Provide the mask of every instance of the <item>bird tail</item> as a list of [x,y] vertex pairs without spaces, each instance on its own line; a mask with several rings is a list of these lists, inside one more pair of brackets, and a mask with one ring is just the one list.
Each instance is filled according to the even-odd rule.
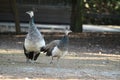
[[46,56],[51,56],[52,55],[51,50],[51,49],[44,46],[45,47],[42,47],[40,51],[46,53]]
[[44,52],[45,54],[46,50],[45,46],[41,48],[40,51],[40,52]]

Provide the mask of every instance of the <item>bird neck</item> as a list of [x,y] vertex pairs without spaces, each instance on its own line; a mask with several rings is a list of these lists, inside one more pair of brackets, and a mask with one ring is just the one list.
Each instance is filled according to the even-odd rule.
[[69,35],[64,35],[60,42],[60,44],[64,45],[68,44],[69,39],[68,36]]
[[29,23],[30,24],[29,31],[30,33],[36,31],[37,29],[34,22],[34,17],[31,17]]
[[68,39],[68,35],[64,35],[64,38],[63,36],[62,41],[67,41]]
[[33,15],[30,19],[30,23],[29,21],[30,25],[32,25],[34,24],[34,17]]

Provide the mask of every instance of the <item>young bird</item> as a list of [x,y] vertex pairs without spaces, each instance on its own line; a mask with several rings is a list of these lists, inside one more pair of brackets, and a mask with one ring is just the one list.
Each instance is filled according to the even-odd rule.
[[40,53],[40,49],[44,46],[45,46],[45,42],[43,36],[42,35],[35,25],[34,20],[34,12],[33,11],[29,11],[25,13],[29,14],[30,18],[29,24],[29,28],[28,33],[25,39],[23,47],[24,49],[24,53],[26,57],[26,62],[31,62],[32,60],[32,62],[36,61]]
[[46,52],[46,56],[52,56],[52,59],[50,63],[53,63],[53,58],[56,57],[57,57],[57,62],[59,62],[59,59],[67,54],[68,50],[68,46],[69,40],[68,35],[71,31],[69,29],[65,29],[65,35],[61,38],[63,39],[58,40],[54,40],[48,44],[44,47],[41,48],[41,51]]

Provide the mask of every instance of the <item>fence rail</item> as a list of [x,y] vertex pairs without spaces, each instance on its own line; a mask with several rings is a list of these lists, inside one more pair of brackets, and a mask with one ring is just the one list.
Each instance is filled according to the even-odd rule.
[[[68,25],[50,25],[40,24],[36,24],[37,28],[42,32],[56,32],[63,33],[66,28],[70,28],[70,26]],[[3,22],[1,23],[0,24],[0,32],[15,32],[14,26],[15,28],[15,23],[9,23]],[[29,24],[27,23],[20,23],[21,31],[22,32],[27,32],[28,30]]]
[[42,5],[52,5],[59,6],[63,5],[64,6],[71,5],[71,0],[29,0],[31,1],[23,0],[18,0],[18,2],[17,0],[18,4],[29,4]]

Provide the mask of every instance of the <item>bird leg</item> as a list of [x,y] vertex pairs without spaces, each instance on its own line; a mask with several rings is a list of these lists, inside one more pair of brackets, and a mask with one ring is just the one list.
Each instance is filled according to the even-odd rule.
[[26,50],[24,45],[23,44],[24,53],[26,57],[26,63],[30,63],[29,55]]
[[59,57],[58,55],[57,60],[57,67],[60,67],[59,64],[60,55]]
[[26,57],[26,63],[30,63],[31,61],[29,57],[31,56],[27,53],[25,53]]
[[31,62],[30,59],[26,58],[26,63],[30,63]]
[[35,54],[34,60],[35,62],[40,54],[40,51],[39,53]]
[[53,57],[52,55],[52,59],[50,63],[51,64],[53,64]]
[[57,64],[59,61],[60,57],[57,57]]
[[36,62],[35,61],[35,59],[36,53],[33,54],[32,63]]

